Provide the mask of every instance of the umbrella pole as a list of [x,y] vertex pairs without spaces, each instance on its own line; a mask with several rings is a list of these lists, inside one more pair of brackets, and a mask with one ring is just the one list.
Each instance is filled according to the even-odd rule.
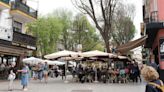
[[[95,81],[93,81],[97,83],[98,82],[97,77],[97,69],[95,65]],[[97,63],[97,58],[96,61]]]
[[67,67],[68,69],[67,65],[68,67],[67,62],[66,60],[65,67],[65,81],[63,82],[68,83],[69,82],[66,77],[67,75]]

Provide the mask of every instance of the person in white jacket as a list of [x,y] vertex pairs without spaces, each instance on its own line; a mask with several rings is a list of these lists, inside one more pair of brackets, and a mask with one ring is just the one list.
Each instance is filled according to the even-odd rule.
[[14,70],[10,70],[10,73],[8,77],[9,83],[8,90],[11,91],[13,90],[13,82],[16,76],[14,72],[12,71]]

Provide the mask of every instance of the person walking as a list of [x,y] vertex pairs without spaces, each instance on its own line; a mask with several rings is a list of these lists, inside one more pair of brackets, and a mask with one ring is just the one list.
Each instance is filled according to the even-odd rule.
[[13,70],[10,70],[10,73],[8,77],[9,83],[8,90],[11,91],[13,90],[13,82],[16,77],[15,72],[14,74]]
[[27,88],[29,80],[29,69],[27,65],[25,64],[23,64],[23,66],[22,70],[19,70],[17,71],[21,73],[21,84],[23,87],[23,91],[27,91]]
[[43,78],[43,73],[44,65],[42,63],[38,63],[38,78],[40,81],[41,82]]
[[48,64],[49,63],[45,62],[43,70],[43,72],[45,83],[47,83],[48,77]]
[[65,65],[62,65],[61,73],[62,79],[62,81],[65,77],[66,80],[66,74],[65,71],[66,73],[65,68],[66,68]]
[[142,70],[141,69],[141,74],[146,81],[147,83],[145,92],[164,92],[159,88],[163,86],[163,82],[159,79],[159,75],[157,71],[155,70],[156,69],[150,66],[144,66]]
[[150,56],[150,62],[149,66],[151,66],[157,70],[158,70],[158,66],[156,62],[155,63],[155,58],[152,54],[152,56]]

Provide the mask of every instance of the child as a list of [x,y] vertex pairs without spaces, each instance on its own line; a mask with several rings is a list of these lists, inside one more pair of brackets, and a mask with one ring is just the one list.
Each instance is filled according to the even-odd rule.
[[9,75],[8,78],[9,82],[10,80],[8,90],[11,91],[13,90],[13,82],[16,76],[14,72],[12,71],[14,70],[11,70]]

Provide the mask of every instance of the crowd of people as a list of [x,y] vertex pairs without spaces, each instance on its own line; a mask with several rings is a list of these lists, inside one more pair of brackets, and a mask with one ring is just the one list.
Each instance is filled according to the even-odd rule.
[[[79,64],[75,67],[76,66],[70,67],[67,69],[67,73],[69,70],[69,74],[71,74],[73,78],[73,81],[84,83],[85,82],[92,82],[97,81],[105,83],[120,83],[137,82],[141,82],[140,71],[140,69],[137,63],[128,62],[126,65],[121,66],[113,67],[113,64],[106,65],[99,67],[88,66],[83,64]],[[46,61],[45,63],[39,63],[35,65],[29,66],[31,65],[27,65],[29,68],[29,75],[32,79],[36,80],[40,80],[40,81],[44,80],[45,83],[47,83],[48,77],[54,78],[62,76],[61,77],[61,79],[64,79],[66,76],[66,72],[65,65],[59,66],[55,65],[51,66],[49,66]]]
[[41,82],[43,78],[46,84],[47,83],[48,75],[49,67],[46,61],[43,65],[43,63],[38,63],[38,64],[33,66],[29,66],[31,71],[30,75],[31,75],[32,78],[36,80],[37,79],[39,79]]
[[78,65],[78,67],[76,67],[72,68],[71,72],[73,76],[74,80],[82,83],[86,82],[90,82],[97,81],[105,83],[109,82],[112,83],[123,83],[134,82],[138,82],[138,79],[141,83],[140,70],[137,63],[128,63],[128,65],[123,67],[117,68],[113,68],[110,66],[102,66],[101,68],[97,68],[89,66],[87,67],[83,67],[82,65]]
[[[1,63],[0,66],[0,79],[6,79],[8,76],[10,72],[9,72],[11,68],[13,68],[15,65],[15,63],[7,64]],[[15,70],[14,71],[15,73]]]
[[21,82],[22,88],[25,92],[27,89],[28,83],[31,77],[36,78],[36,75],[39,80],[43,80],[44,78],[45,82],[46,83],[47,83],[48,75],[48,65],[46,61],[44,64],[42,63],[37,64],[36,67],[38,67],[37,74],[35,70],[33,70],[31,66],[27,64],[23,64],[22,66],[23,67],[19,69],[14,65],[16,64],[11,64],[13,63],[7,65],[3,64],[0,65],[0,69],[2,73],[3,74],[8,76],[9,84],[9,91],[12,91],[13,89],[13,82],[16,78],[21,79]]
[[[151,62],[150,65],[143,68],[141,72],[141,69],[137,62],[126,62],[126,64],[122,65],[118,65],[115,63],[111,62],[110,64],[106,64],[98,67],[96,66],[82,64],[80,63],[75,66],[67,68],[71,75],[72,75],[74,83],[75,82],[86,83],[86,82],[90,83],[98,81],[98,82],[107,83],[119,83],[140,82],[142,81],[140,75],[142,71],[142,75],[143,76],[145,80],[149,82],[146,87],[146,92],[157,92],[155,91],[150,91],[150,89],[153,85],[154,84],[150,82],[153,82],[159,84],[161,84],[159,78],[158,72],[156,71],[157,67],[157,65],[155,65],[155,62]],[[51,66],[49,66],[46,61],[45,63],[38,63],[37,65],[33,65],[33,66],[27,64],[23,64],[23,67],[20,69],[16,69],[13,64],[9,64],[8,76],[9,84],[9,89],[11,92],[13,88],[13,84],[15,77],[16,79],[16,75],[20,74],[21,76],[21,84],[23,88],[23,90],[27,90],[28,83],[30,78],[30,76],[35,80],[39,79],[42,83],[43,78],[45,83],[47,83],[48,77],[50,77],[55,78],[61,76],[63,80],[66,75],[66,72],[65,65],[59,66],[55,65]],[[4,66],[5,65],[1,64],[0,68],[4,68]],[[153,61],[155,60],[150,60]]]
[[62,76],[62,79],[64,79],[65,73],[65,66],[64,65],[60,66],[60,69],[59,66],[55,65],[48,65],[46,61],[45,64],[41,63],[35,64],[37,65],[29,66],[31,71],[31,76],[34,80],[38,80],[42,81],[42,79],[45,79],[46,84],[47,82],[48,77],[55,78],[59,77],[57,76]]
[[[113,67],[112,64],[108,65],[105,65],[98,68],[99,67],[88,66],[83,64],[79,64],[75,67],[76,66],[70,67],[69,67],[67,71],[69,71],[73,78],[73,81],[84,83],[85,82],[92,82],[97,81],[105,83],[121,83],[136,82],[140,81],[141,83],[140,70],[140,69],[137,63],[128,62],[126,65],[122,66]],[[65,65],[60,66],[54,65],[49,67],[47,63],[38,63],[37,65],[29,66],[29,69],[31,77],[32,78],[35,80],[37,80],[37,79],[41,81],[44,79],[45,83],[47,83],[48,76],[54,78],[61,76],[62,79],[64,79],[66,75]]]

